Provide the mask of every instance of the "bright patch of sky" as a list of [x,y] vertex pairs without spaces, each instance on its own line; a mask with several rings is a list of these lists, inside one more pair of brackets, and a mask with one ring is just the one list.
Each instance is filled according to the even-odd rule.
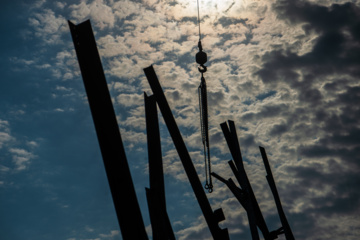
[[[200,135],[197,89],[201,79],[194,57],[197,51],[198,33],[196,1],[191,0],[97,0],[37,1],[5,0],[0,3],[0,55],[0,237],[5,240],[39,240],[122,239],[118,225],[67,21],[79,23],[90,18],[108,82],[144,220],[150,237],[151,231],[144,189],[149,186],[148,178],[146,136],[143,91],[152,94],[142,69],[153,64],[172,109],[200,178],[204,181],[203,156]],[[285,211],[296,239],[359,239],[360,225],[356,219],[360,212],[360,197],[358,191],[360,160],[360,110],[357,104],[360,100],[359,64],[360,48],[360,1],[250,0],[199,0],[201,21],[202,44],[208,55],[208,71],[205,75],[209,97],[210,131],[213,162],[212,170],[226,178],[233,177],[227,163],[230,156],[219,124],[230,119],[235,121],[244,157],[246,170],[265,218],[272,231],[280,226],[273,200],[267,184],[258,145],[266,148]],[[162,123],[161,130],[168,211],[177,239],[210,239],[210,235],[167,130]],[[214,180],[214,192],[208,195],[213,209],[223,208],[226,220],[220,225],[229,229],[231,239],[251,239],[245,211],[224,184]]]

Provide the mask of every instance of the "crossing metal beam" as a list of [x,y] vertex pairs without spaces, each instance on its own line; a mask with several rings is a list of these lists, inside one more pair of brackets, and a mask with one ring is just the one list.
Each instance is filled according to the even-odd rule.
[[[254,222],[253,219],[255,220],[256,224],[261,231],[265,239],[268,240],[272,239],[265,221],[257,201],[249,180],[245,171],[239,143],[234,122],[229,120],[227,125],[226,121],[225,123],[220,124],[228,146],[234,161],[229,161],[229,164],[243,191],[245,192],[249,199],[248,210],[249,221],[250,223]],[[251,223],[250,228],[252,233],[253,239],[259,239],[258,235],[257,230]]]

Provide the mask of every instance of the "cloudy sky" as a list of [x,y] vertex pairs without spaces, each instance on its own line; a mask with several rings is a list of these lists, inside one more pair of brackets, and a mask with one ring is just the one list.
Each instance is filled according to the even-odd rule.
[[[174,114],[201,180],[204,181],[203,157],[200,133],[197,88],[201,79],[194,58],[197,51],[198,34],[196,0],[81,0],[49,1],[2,0],[0,4],[0,73],[0,235],[3,240],[91,240],[122,240],[115,213],[85,92],[67,22],[68,18],[76,24],[88,19],[91,20],[113,101],[145,224],[151,240],[151,230],[144,189],[149,186],[148,180],[146,134],[144,114],[143,91],[152,94],[142,69],[153,64]],[[200,0],[201,27],[203,47],[209,58],[206,78],[208,87],[212,162],[212,170],[226,178],[233,178],[227,162],[231,158],[219,124],[229,119],[235,121],[242,149],[246,170],[270,230],[280,227],[273,199],[265,178],[265,172],[258,146],[263,146],[267,151],[284,208],[296,239],[358,239],[360,235],[360,203],[359,199],[360,167],[360,0],[328,0]],[[167,130],[162,123],[161,132],[164,160],[168,212],[177,239],[211,239],[210,235]],[[231,239],[251,239],[245,211],[223,184],[214,179],[214,192],[208,196],[213,208],[223,208],[226,219],[220,226],[229,229]]]

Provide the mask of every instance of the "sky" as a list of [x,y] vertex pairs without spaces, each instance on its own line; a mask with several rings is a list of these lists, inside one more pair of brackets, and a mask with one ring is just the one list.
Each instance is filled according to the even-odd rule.
[[[201,81],[195,60],[198,38],[196,0],[73,0],[61,1],[39,0],[2,0],[0,4],[0,136],[0,237],[5,240],[121,240],[121,236],[86,96],[67,21],[77,24],[90,18],[106,76],[142,214],[150,240],[151,229],[144,188],[149,186],[143,92],[152,94],[142,69],[153,64],[201,181],[206,181],[201,140],[197,88]],[[270,190],[265,178],[266,174],[258,146],[265,147],[286,215],[296,239],[318,240],[333,239],[358,239],[360,235],[360,198],[359,193],[360,171],[360,0],[329,0],[200,0],[202,45],[208,56],[206,77],[208,93],[212,170],[223,177],[235,179],[227,163],[231,157],[219,124],[230,119],[235,122],[247,173],[269,229],[274,230],[281,226]],[[212,239],[163,120],[160,118],[168,213],[177,239]],[[229,229],[230,239],[251,239],[246,212],[223,183],[214,179],[214,192],[207,195],[213,209],[222,208],[226,218],[219,226]]]

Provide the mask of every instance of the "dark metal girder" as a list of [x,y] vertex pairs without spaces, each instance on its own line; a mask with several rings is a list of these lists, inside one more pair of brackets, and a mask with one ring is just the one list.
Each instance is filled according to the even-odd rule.
[[219,213],[220,210],[213,212],[210,205],[202,186],[184,142],[168,103],[165,96],[152,65],[144,69],[144,71],[155,98],[163,117],[181,161],[188,178],[201,209],[210,231],[214,239],[215,240],[224,240],[229,239],[229,237],[227,229],[222,229],[218,226],[219,220],[218,216],[222,216]]
[[248,178],[246,172],[244,168],[243,161],[241,154],[240,144],[239,143],[235,125],[233,121],[229,120],[227,125],[226,121],[220,125],[224,135],[231,154],[233,158],[233,161],[229,161],[229,164],[241,187],[248,195],[250,199],[248,209],[249,216],[252,218],[253,213],[256,220],[256,224],[261,231],[265,239],[268,240],[272,239],[270,235],[269,231],[263,216]]
[[94,123],[107,176],[115,208],[122,235],[124,240],[131,240],[135,239],[144,240],[148,240],[136,195],[119,129],[107,84],[91,26],[90,21],[88,20],[84,22],[76,25],[69,21],[68,22],[77,56]]
[[153,236],[153,240],[175,240],[175,236],[168,216],[166,208],[165,189],[162,157],[160,133],[159,128],[157,108],[154,96],[148,96],[144,92],[145,109],[147,140],[148,151],[149,167],[150,189],[146,188],[146,193],[150,217]]
[[256,218],[254,213],[252,210],[251,201],[248,194],[244,191],[238,187],[236,185],[231,178],[227,180],[221,177],[217,174],[213,172],[210,174],[216,178],[227,185],[227,186],[234,195],[239,202],[244,208],[246,211],[249,220],[249,224],[252,237],[253,240],[259,240],[259,235],[257,229]]
[[161,204],[162,206],[166,206],[165,193],[165,189],[163,169],[162,156],[161,143],[159,127],[158,120],[158,116],[156,102],[154,96],[148,96],[144,92],[145,112],[146,125],[147,139],[147,143],[149,163],[149,175],[150,189],[154,190],[159,192]]
[[[293,235],[292,231],[288,222],[284,211],[281,202],[277,189],[272,173],[267,156],[267,155],[264,148],[260,146],[259,147],[263,160],[264,164],[267,174],[266,178],[272,192],[277,209],[281,223],[282,223],[283,231],[287,240],[293,240],[295,239]],[[281,233],[281,230],[277,232]]]

